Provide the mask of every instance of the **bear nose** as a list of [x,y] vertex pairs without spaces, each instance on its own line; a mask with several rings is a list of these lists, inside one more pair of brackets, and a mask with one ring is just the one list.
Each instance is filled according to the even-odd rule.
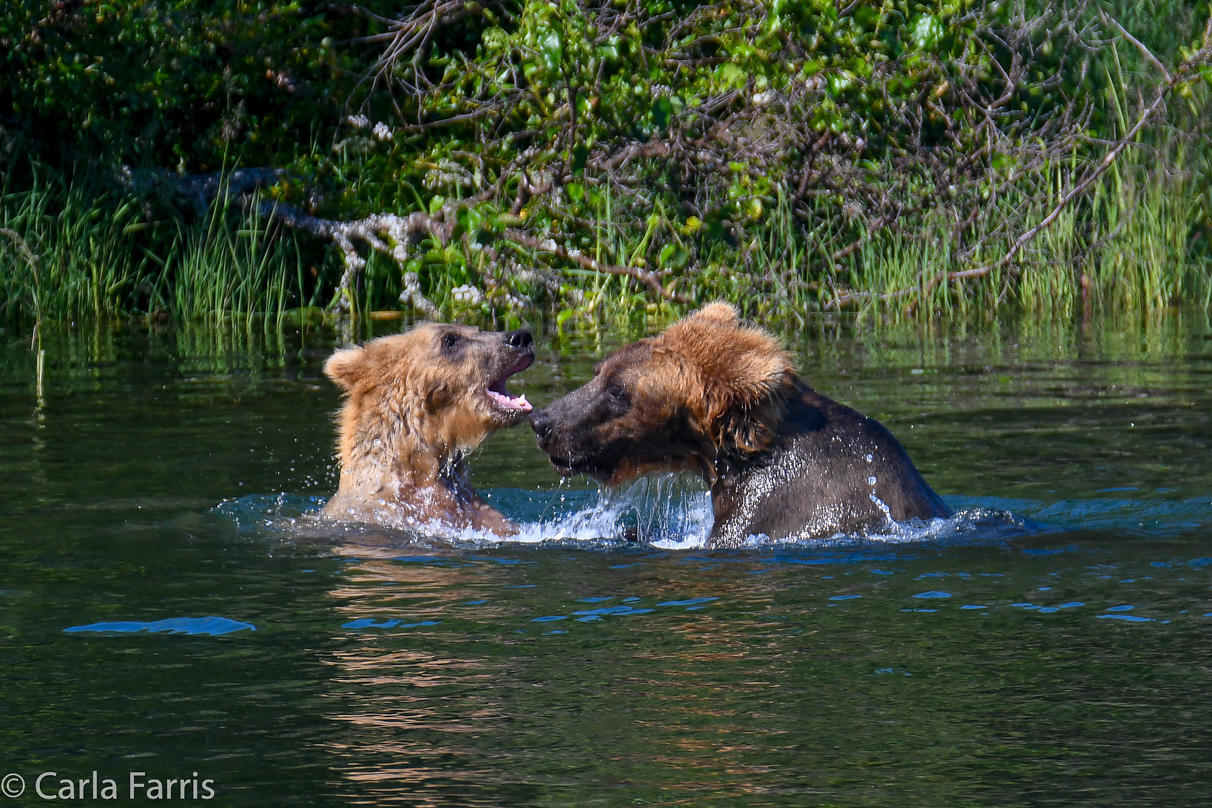
[[530,332],[524,329],[520,329],[504,333],[504,339],[505,343],[510,346],[518,349],[522,349],[533,345],[533,338]]
[[552,418],[546,413],[545,408],[534,411],[530,418],[530,423],[533,429],[540,440],[545,439],[549,436],[552,430]]

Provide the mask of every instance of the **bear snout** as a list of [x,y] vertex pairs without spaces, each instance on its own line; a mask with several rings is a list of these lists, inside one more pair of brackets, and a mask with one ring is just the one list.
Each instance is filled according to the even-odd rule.
[[552,465],[561,476],[569,476],[577,470],[581,457],[568,443],[564,428],[552,414],[549,407],[534,411],[528,420],[536,435],[539,448],[547,454]]
[[560,399],[547,407],[536,410],[531,414],[529,422],[536,435],[539,448],[547,455],[554,469],[564,477],[583,470],[590,455],[586,450],[579,425],[567,421],[567,413],[563,412],[560,406],[566,399]]
[[519,329],[503,333],[503,340],[506,345],[520,350],[528,348],[533,346],[533,337],[529,331],[524,329]]
[[549,438],[554,427],[553,419],[548,413],[546,408],[541,408],[533,412],[530,417],[529,421],[540,442],[540,446],[543,447],[544,441]]

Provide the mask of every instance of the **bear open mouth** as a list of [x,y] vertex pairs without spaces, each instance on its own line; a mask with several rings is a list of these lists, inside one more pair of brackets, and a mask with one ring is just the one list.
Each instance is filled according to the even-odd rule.
[[526,369],[532,364],[534,358],[533,353],[528,353],[498,379],[487,387],[486,392],[489,399],[500,409],[512,412],[528,412],[532,411],[532,406],[526,399],[525,395],[514,396],[507,391],[506,382],[509,377]]

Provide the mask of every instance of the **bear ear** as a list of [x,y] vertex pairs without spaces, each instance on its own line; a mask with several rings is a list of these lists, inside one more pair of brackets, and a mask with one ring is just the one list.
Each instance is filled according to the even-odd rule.
[[707,305],[692,315],[692,318],[712,322],[724,326],[737,326],[739,319],[739,315],[736,307],[729,303],[721,301],[717,301]]
[[703,336],[696,363],[702,374],[706,395],[712,411],[721,414],[727,411],[745,411],[758,406],[774,394],[792,368],[786,353],[776,339],[763,329],[735,324],[730,328],[716,327]]
[[709,430],[723,432],[715,438],[744,447],[761,441],[740,433],[759,425],[751,421],[775,404],[775,394],[793,369],[788,356],[774,336],[763,328],[741,324],[735,308],[725,303],[714,303],[670,327],[661,337],[661,349],[677,356],[696,369],[700,380],[706,425]]
[[337,351],[326,361],[323,369],[326,376],[343,389],[347,391],[352,389],[358,380],[364,375],[366,368],[366,350],[361,345]]

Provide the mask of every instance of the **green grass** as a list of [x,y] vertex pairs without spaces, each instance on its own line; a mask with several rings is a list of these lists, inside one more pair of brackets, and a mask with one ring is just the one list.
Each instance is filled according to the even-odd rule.
[[[1124,153],[1086,197],[1075,201],[1028,245],[1013,264],[975,280],[938,284],[922,298],[913,294],[889,300],[865,299],[857,306],[866,314],[907,313],[921,319],[952,316],[963,318],[1016,317],[1065,318],[1097,312],[1138,312],[1146,316],[1182,305],[1208,306],[1212,291],[1212,250],[1207,240],[1210,228],[1207,190],[1212,173],[1212,155],[1206,145],[1195,151],[1176,138],[1158,145],[1143,144]],[[927,219],[923,231],[908,236],[893,231],[876,237],[863,246],[851,268],[835,270],[831,279],[881,297],[922,285],[939,275],[994,261],[1008,251],[1018,231],[999,236],[975,235],[986,242],[965,264],[957,255],[948,222]],[[1073,175],[1072,165],[1050,169],[1047,195],[1031,198],[1011,194],[998,202],[1005,208],[1026,209],[1020,229],[1031,228],[1055,208]],[[771,250],[758,257],[781,277],[792,268],[780,266],[780,250]],[[810,308],[812,302],[776,288],[776,296],[788,300],[792,306]]]
[[241,218],[224,199],[211,208],[204,224],[196,227],[180,227],[164,265],[173,267],[171,288],[163,290],[173,314],[180,319],[197,321],[230,316],[251,322],[259,313],[281,318],[286,310],[294,306],[304,285],[304,261],[292,237],[276,236],[270,224],[254,213],[243,225],[232,224]]
[[5,188],[0,203],[0,225],[7,233],[0,256],[0,288],[5,314],[43,320],[91,316],[99,318],[119,313],[132,290],[154,279],[147,257],[134,250],[130,234],[140,229],[133,200],[123,200],[83,183],[68,184],[49,176],[49,172],[35,167],[32,186],[24,191]]
[[24,189],[3,188],[0,206],[0,319],[42,322],[139,316],[185,320],[220,320],[282,315],[288,310],[311,303],[304,252],[295,236],[256,215],[246,216],[221,195],[201,221],[188,222],[160,211],[157,200],[116,192],[88,176],[71,182],[41,166],[34,166],[31,183]]

